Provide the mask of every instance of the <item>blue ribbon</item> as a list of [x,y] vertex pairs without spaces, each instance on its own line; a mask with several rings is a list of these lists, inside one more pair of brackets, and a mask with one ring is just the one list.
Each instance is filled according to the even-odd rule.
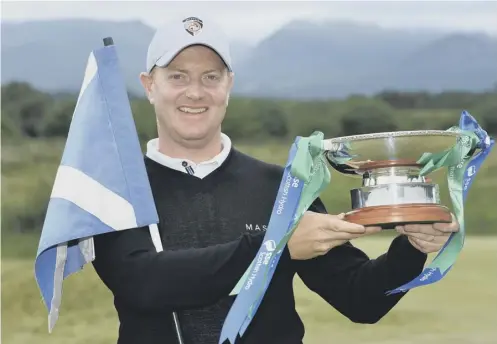
[[[245,279],[236,299],[229,312],[222,329],[219,344],[223,344],[228,340],[231,344],[235,343],[236,338],[243,335],[253,319],[271,280],[282,253],[283,248],[275,252],[277,248],[282,247],[281,242],[292,230],[301,198],[304,185],[304,181],[293,175],[291,171],[298,147],[299,138],[297,138],[291,148],[269,223],[263,242],[252,264],[249,268]],[[468,191],[478,170],[494,144],[494,140],[490,138],[469,113],[463,111],[460,122],[461,130],[474,132],[480,140],[479,146],[481,150],[467,166],[464,172],[463,192],[465,200]],[[425,271],[417,278],[403,286],[396,289],[390,293],[400,292],[417,286],[436,282],[444,276],[448,270],[442,274],[431,271]],[[451,236],[441,252],[445,249],[454,236]]]
[[[474,133],[478,137],[479,142],[475,148],[481,149],[471,160],[466,166],[463,175],[461,189],[462,187],[462,205],[464,205],[469,189],[472,184],[477,173],[486,158],[490,152],[495,142],[479,125],[475,119],[467,111],[463,111],[460,118],[459,127],[462,131]],[[387,295],[404,292],[417,287],[434,283],[444,278],[451,269],[453,264],[442,270],[432,263],[433,267],[428,267],[423,270],[421,274],[409,282],[393,290],[387,292]],[[464,221],[461,224],[461,230],[457,233],[452,233],[450,237],[434,259],[433,262],[436,262],[439,257],[447,250],[453,250],[463,246],[465,228]],[[453,240],[458,240],[458,243],[451,244]],[[452,198],[457,201],[457,197],[452,194]]]
[[461,129],[473,132],[477,135],[480,140],[480,144],[476,147],[480,149],[477,155],[473,158],[471,162],[467,167],[465,172],[465,176],[463,184],[463,196],[464,200],[465,200],[470,187],[472,184],[477,172],[480,168],[482,164],[487,157],[495,143],[495,140],[489,136],[487,132],[481,128],[477,122],[467,111],[463,111],[461,116],[459,125]]
[[[300,200],[304,183],[298,178],[292,175],[291,171],[291,167],[297,151],[297,144],[300,138],[297,138],[290,150],[289,156],[280,185],[276,201],[274,205],[263,243],[260,248],[252,265],[246,280],[229,312],[222,329],[219,344],[225,343],[227,339],[230,343],[234,343],[238,333],[241,337],[256,313],[266,290],[269,285],[284,248],[275,253],[276,247],[292,228]],[[263,272],[269,263],[267,277]]]

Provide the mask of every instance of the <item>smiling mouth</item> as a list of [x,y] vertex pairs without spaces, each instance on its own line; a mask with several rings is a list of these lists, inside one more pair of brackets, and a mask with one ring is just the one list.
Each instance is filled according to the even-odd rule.
[[205,112],[209,109],[206,107],[199,108],[183,107],[179,107],[178,110],[184,113],[191,114],[200,114]]

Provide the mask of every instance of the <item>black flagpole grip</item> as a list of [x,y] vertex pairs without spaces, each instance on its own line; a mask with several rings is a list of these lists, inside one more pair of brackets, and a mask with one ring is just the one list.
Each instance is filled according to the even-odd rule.
[[114,45],[114,43],[112,37],[107,37],[103,39],[104,46],[109,46]]

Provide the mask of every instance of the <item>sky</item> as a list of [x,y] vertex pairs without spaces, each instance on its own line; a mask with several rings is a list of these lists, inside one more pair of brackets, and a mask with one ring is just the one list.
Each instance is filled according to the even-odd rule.
[[207,17],[214,19],[221,25],[230,37],[248,42],[255,43],[292,20],[301,19],[316,21],[331,20],[353,21],[374,24],[387,28],[406,28],[413,29],[432,28],[465,31],[477,31],[484,32],[497,36],[497,1],[343,1],[300,2],[294,1],[203,1],[191,2],[155,1],[67,1],[2,1],[2,21],[16,21],[82,18],[117,21],[130,20],[139,20],[153,27],[160,25],[168,16],[177,15]]

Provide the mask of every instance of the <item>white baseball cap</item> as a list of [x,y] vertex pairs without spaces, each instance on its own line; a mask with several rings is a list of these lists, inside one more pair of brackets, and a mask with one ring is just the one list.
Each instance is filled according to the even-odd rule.
[[156,66],[163,67],[168,65],[174,57],[184,49],[192,45],[203,45],[208,47],[215,51],[221,58],[224,62],[229,70],[232,71],[232,66],[229,41],[224,32],[214,22],[207,20],[203,20],[198,17],[184,17],[169,22],[158,28],[154,35],[148,48],[146,68],[148,73]]

